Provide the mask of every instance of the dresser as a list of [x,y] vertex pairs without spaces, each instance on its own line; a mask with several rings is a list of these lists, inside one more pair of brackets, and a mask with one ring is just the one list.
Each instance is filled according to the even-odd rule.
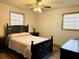
[[75,39],[70,39],[62,45],[60,49],[60,59],[79,59],[79,40]]

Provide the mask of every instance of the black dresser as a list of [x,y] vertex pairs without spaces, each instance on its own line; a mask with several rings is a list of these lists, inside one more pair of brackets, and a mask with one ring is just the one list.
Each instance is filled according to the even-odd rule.
[[60,59],[79,59],[79,40],[75,39],[71,39],[69,40],[64,44],[61,46],[60,51]]

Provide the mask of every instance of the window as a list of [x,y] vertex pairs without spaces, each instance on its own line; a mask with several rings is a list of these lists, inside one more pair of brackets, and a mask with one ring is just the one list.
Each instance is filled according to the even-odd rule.
[[79,13],[72,13],[68,14],[64,14],[63,17],[63,29],[70,29],[75,30],[79,30]]
[[13,12],[11,12],[10,15],[10,25],[24,25],[24,14]]

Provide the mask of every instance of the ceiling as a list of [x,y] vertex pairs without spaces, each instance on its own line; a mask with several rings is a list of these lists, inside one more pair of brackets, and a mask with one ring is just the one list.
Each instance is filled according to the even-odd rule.
[[[53,8],[61,8],[66,7],[75,6],[79,5],[79,0],[42,0],[42,2],[44,5],[51,6]],[[25,9],[29,9],[33,7],[36,2],[36,0],[0,0],[1,3],[3,3],[7,4],[21,8]]]

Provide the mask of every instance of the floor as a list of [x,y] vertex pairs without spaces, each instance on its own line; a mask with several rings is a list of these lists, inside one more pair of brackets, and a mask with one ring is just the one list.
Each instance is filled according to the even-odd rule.
[[[10,51],[8,51],[0,53],[0,59],[23,59],[19,57],[14,53]],[[47,55],[44,59],[60,59],[60,52],[58,47],[54,46],[54,47],[53,51],[54,49],[53,54],[50,55],[49,58],[46,57],[48,57]]]
[[59,46],[54,45],[53,48],[53,55],[50,56],[49,59],[60,59],[60,51]]

